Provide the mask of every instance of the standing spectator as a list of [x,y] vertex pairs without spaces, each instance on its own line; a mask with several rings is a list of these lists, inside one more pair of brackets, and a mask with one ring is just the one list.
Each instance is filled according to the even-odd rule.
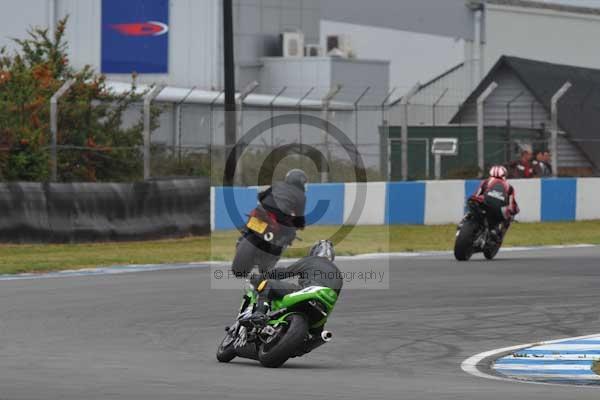
[[538,177],[547,177],[552,175],[552,170],[548,161],[547,155],[550,153],[541,151],[536,154],[536,159],[532,163],[535,175]]
[[551,154],[549,151],[545,151],[544,154],[544,160],[546,167],[548,171],[548,175],[546,176],[553,176],[553,170]]
[[518,179],[527,178],[531,178],[534,176],[534,172],[532,164],[531,165],[532,152],[530,148],[525,148],[521,153],[521,157],[519,161],[514,164],[514,168],[512,172],[514,176],[513,177]]

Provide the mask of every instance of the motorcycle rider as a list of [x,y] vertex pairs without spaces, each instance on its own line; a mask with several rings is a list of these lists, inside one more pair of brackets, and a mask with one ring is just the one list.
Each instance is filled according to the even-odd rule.
[[[287,267],[276,267],[262,274],[253,274],[250,279],[251,284],[255,287],[258,293],[257,308],[251,316],[241,322],[246,324],[261,325],[267,322],[267,314],[270,300],[276,299],[310,286],[321,286],[331,288],[339,295],[343,284],[343,277],[339,269],[333,262],[335,258],[335,252],[332,242],[328,240],[320,240],[312,246],[307,257],[301,259]],[[284,279],[297,278],[298,283],[285,282]]]
[[276,182],[270,187],[258,195],[259,203],[269,212],[273,213],[277,217],[277,221],[281,224],[303,230],[306,224],[304,214],[306,202],[305,190],[308,182],[308,178],[304,171],[300,169],[292,169],[287,173],[283,182]]
[[516,199],[516,194],[514,188],[507,182],[507,170],[504,166],[499,165],[492,166],[489,172],[489,178],[482,181],[476,192],[470,197],[470,201],[474,201],[487,206],[488,211],[487,215],[492,234],[496,241],[500,241],[514,218],[520,211]]
[[[253,235],[243,235],[238,242],[249,239],[256,248],[261,260],[259,266],[260,272],[264,272],[276,264],[285,246],[290,244],[295,238],[297,229],[304,229],[306,224],[304,215],[306,202],[306,185],[309,179],[302,169],[292,169],[287,173],[283,182],[276,182],[266,190],[258,194],[258,204],[276,220],[280,227],[281,236],[278,240],[283,246],[263,241]],[[236,277],[246,277],[254,267],[255,260],[240,259],[236,257],[232,265],[232,270]]]

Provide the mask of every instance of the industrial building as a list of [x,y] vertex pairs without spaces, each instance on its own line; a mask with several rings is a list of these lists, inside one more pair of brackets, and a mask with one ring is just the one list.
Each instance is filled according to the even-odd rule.
[[[370,165],[384,167],[380,161],[380,126],[436,126],[449,124],[464,103],[502,56],[521,57],[537,61],[600,69],[594,38],[600,36],[600,9],[527,0],[374,0],[366,7],[362,0],[234,0],[234,26],[236,57],[236,85],[243,108],[239,126],[246,128],[279,112],[311,113],[328,118],[342,128],[355,143],[369,149],[363,151]],[[76,67],[89,65],[106,74],[112,88],[126,90],[135,70],[141,85],[165,85],[155,101],[166,104],[159,129],[153,133],[153,142],[169,146],[203,147],[222,144],[222,117],[216,111],[223,102],[222,8],[220,0],[135,0],[124,3],[114,0],[22,0],[7,4],[0,15],[0,46],[13,47],[12,39],[25,36],[23,25],[55,27],[59,19],[69,16],[67,35],[71,63]],[[131,22],[150,23],[139,28],[158,30],[140,34],[161,43],[160,48],[148,55],[147,65],[132,66],[126,49],[114,53],[108,43],[121,43],[117,36],[119,29],[132,29]],[[281,129],[271,133],[271,142],[299,140],[295,130]],[[585,157],[576,157],[570,149],[565,158],[584,168]],[[303,139],[319,143],[322,135],[304,133]],[[162,10],[156,19],[145,18],[154,8]],[[555,24],[561,24],[560,34],[556,33]],[[129,7],[127,16],[120,7]],[[139,48],[153,47],[147,43]],[[361,110],[360,120],[355,114]]]

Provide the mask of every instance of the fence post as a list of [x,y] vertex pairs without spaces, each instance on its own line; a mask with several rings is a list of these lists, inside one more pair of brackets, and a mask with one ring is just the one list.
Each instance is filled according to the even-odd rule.
[[[273,97],[269,103],[270,117],[270,146],[269,153],[272,154],[274,150],[274,128],[275,130],[274,123],[274,105],[277,99],[287,90],[287,86],[283,86],[283,88],[278,91]],[[275,169],[275,158],[271,157],[271,177],[272,179]],[[259,185],[263,183],[258,182]]]
[[151,157],[151,103],[164,88],[164,85],[160,85],[155,87],[144,96],[143,107],[143,118],[144,126],[143,130],[144,148],[144,180],[150,179],[151,175],[150,159]]
[[239,129],[239,137],[243,137],[244,133],[243,122],[243,110],[244,102],[248,96],[254,92],[259,86],[259,84],[257,81],[253,81],[249,84],[240,92],[238,101],[239,105],[239,121],[238,125]]
[[558,102],[565,93],[571,88],[572,84],[567,80],[562,86],[551,98],[551,108],[552,130],[551,146],[552,158],[552,164],[553,176],[556,177],[558,176],[558,133],[559,129],[558,122],[558,107],[557,109]]
[[[395,86],[386,96],[381,103],[381,120],[382,132],[385,132],[385,139],[386,141],[382,147],[381,142],[381,138],[380,141],[380,154],[385,147],[385,157],[380,157],[380,169],[383,176],[384,174],[389,182],[391,179],[391,141],[389,135],[389,131],[388,122],[385,115],[385,108],[388,101],[396,90]],[[383,136],[380,131],[380,138]]]
[[174,108],[174,116],[173,149],[173,153],[175,153],[175,148],[178,147],[178,157],[179,163],[181,163],[182,155],[182,107],[181,107],[193,92],[197,86],[193,86],[179,102],[175,103]]
[[433,125],[435,128],[436,124],[436,108],[448,91],[450,89],[446,88],[445,88],[441,95],[436,100],[433,104],[432,109],[432,119]]
[[51,141],[51,182],[57,182],[57,171],[58,167],[57,160],[57,147],[58,125],[58,101],[69,89],[73,85],[75,81],[74,79],[68,79],[50,99],[50,119]]
[[[326,121],[326,130],[324,137],[324,145],[326,153],[326,157],[327,163],[331,162],[330,156],[329,145],[329,134],[328,130],[329,116],[329,110],[330,104],[334,97],[339,93],[342,88],[342,85],[338,84],[331,88],[327,94],[323,97],[322,102],[322,119]],[[328,172],[323,172],[325,170],[322,170],[321,175],[321,182],[325,183],[329,181],[329,176]],[[330,169],[330,165],[327,169],[327,171]]]
[[508,143],[505,149],[505,162],[510,162],[512,155],[512,129],[511,108],[512,104],[522,96],[526,92],[522,91],[520,93],[507,102],[507,124],[506,122],[507,130],[507,139]]
[[210,144],[212,145],[214,137],[214,106],[217,101],[224,92],[220,91],[218,95],[213,98],[209,105],[209,111],[210,115],[209,118],[209,122],[210,128],[209,126],[210,134]]
[[417,93],[420,88],[420,83],[418,83],[404,96],[403,96],[400,102],[400,105],[403,109],[402,129],[401,136],[401,145],[402,163],[401,168],[402,178],[403,182],[408,180],[408,123],[409,109],[410,99]]
[[[313,92],[315,88],[311,87],[299,100],[296,105],[298,109],[299,129],[299,143],[302,149],[303,139],[303,129],[302,125],[303,119],[302,102]],[[301,157],[300,160],[300,168],[303,169],[303,158],[305,157]]]
[[[359,137],[358,139],[359,133],[359,119],[358,115],[359,111],[358,106],[360,102],[369,91],[370,91],[371,87],[369,85],[354,102],[355,124],[355,141],[354,145],[358,152],[358,145]],[[355,155],[358,156],[358,154]]]
[[486,100],[491,94],[498,86],[497,82],[492,82],[481,94],[477,99],[477,152],[478,158],[479,178],[483,175],[485,165],[484,154],[484,104]]

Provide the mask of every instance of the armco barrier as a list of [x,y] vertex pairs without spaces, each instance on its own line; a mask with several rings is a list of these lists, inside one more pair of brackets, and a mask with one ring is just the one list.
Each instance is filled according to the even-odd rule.
[[[399,182],[387,182],[309,185],[306,212],[309,223],[316,225],[338,225],[349,222],[351,210],[355,204],[357,190],[364,190],[366,195],[365,205],[357,221],[358,225],[411,224],[448,224],[457,223],[464,214],[465,201],[477,188],[480,181],[476,180],[456,181]],[[564,221],[600,219],[600,206],[597,199],[600,198],[600,178],[586,178],[580,179],[560,178],[550,179],[510,180],[516,191],[521,213],[516,219],[523,222],[554,221]],[[231,220],[222,200],[222,188],[213,188],[213,228],[217,230],[224,229],[232,229],[235,225]],[[256,206],[256,188],[234,188],[233,193],[242,214]]]
[[[258,190],[254,187],[244,188],[246,187],[216,187],[212,189],[211,198],[214,199],[211,211],[212,214],[211,219],[214,230],[227,230],[234,229],[242,225],[246,216],[257,204],[257,196]],[[226,206],[225,197],[229,195],[234,200],[235,206],[232,208]]]
[[142,240],[205,234],[210,231],[210,187],[207,179],[183,179],[181,180],[155,181],[127,184],[93,183],[60,184],[56,183],[14,183],[0,184],[0,242],[21,243],[50,243],[131,240]]
[[[372,183],[348,183],[344,184],[345,188],[344,195],[344,221],[347,223],[355,223],[359,225],[383,225],[385,222],[386,211],[385,202],[387,190],[387,182],[374,182]],[[351,221],[351,213],[357,201],[357,191],[361,191],[365,193],[365,202],[362,206],[362,211],[356,220]],[[361,207],[361,204],[356,204],[356,207]]]
[[542,180],[541,189],[541,221],[568,221],[575,220],[576,215],[577,183],[577,179],[548,179]]
[[600,178],[584,178],[577,180],[577,189],[576,220],[583,220],[600,219]]
[[425,212],[425,194],[426,186],[424,182],[395,182],[387,184],[386,207],[386,223],[391,225],[394,224],[410,224],[419,225],[424,224]]
[[307,193],[306,214],[306,220],[307,224],[331,225],[341,225],[344,221],[344,184],[336,183],[334,184],[312,184],[308,185]]

